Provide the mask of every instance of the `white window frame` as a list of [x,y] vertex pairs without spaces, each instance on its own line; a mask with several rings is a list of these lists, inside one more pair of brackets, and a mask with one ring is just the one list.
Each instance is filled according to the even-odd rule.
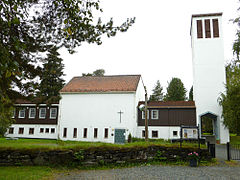
[[[39,119],[43,119],[46,118],[47,110],[46,108],[41,108],[39,110]],[[45,109],[45,116],[43,118],[41,115],[41,111],[44,109]]]
[[[143,110],[142,113],[142,119],[145,119],[145,110]],[[149,119],[149,110],[147,110],[147,119]]]
[[[29,108],[29,118],[35,118],[36,116],[36,108]],[[31,110],[34,110],[35,112],[34,116],[31,116]]]
[[[159,113],[159,111],[157,110],[151,110],[151,119],[158,119]],[[154,118],[153,114],[154,116],[154,112],[156,112],[157,113],[155,118]]]
[[16,109],[14,107],[12,114],[12,118],[15,118],[16,114]]
[[[26,109],[24,108],[25,109],[20,109],[19,112],[19,116],[17,117],[21,118],[25,118],[26,113]],[[24,113],[24,116],[21,116],[21,111],[25,112]]]
[[[57,117],[57,112],[58,114],[57,109],[58,108],[50,108],[50,119],[56,119]],[[52,115],[52,111],[55,110],[56,110],[56,116],[54,118]]]

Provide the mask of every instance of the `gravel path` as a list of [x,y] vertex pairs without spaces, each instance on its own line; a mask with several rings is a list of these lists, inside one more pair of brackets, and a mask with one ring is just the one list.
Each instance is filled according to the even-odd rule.
[[129,168],[118,169],[104,170],[95,170],[79,171],[71,172],[68,174],[62,174],[56,179],[61,180],[76,180],[80,179],[93,180],[119,180],[117,179],[126,180],[133,180],[144,179],[148,180],[163,179],[163,180],[168,179],[174,179],[183,180],[187,179],[205,180],[209,180],[213,179],[220,180],[240,179],[240,167],[219,166],[209,167],[199,167],[175,166],[160,166],[154,165],[156,166],[150,165],[152,166],[145,166]]

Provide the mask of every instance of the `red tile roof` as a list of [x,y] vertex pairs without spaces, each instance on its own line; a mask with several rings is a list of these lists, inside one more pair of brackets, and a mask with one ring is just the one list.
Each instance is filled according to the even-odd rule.
[[[163,108],[170,108],[168,107],[177,108],[186,108],[184,107],[189,108],[195,108],[195,102],[193,101],[165,101],[167,102],[161,101],[149,101],[148,104],[148,106],[154,108],[154,107]],[[144,101],[140,101],[139,104],[139,105],[144,104],[146,103]]]
[[70,82],[66,84],[60,92],[62,93],[67,92],[118,92],[125,91],[129,92],[132,91],[136,91],[141,75],[119,75],[115,76],[105,76],[99,77],[95,76],[77,77],[73,77],[70,81]]

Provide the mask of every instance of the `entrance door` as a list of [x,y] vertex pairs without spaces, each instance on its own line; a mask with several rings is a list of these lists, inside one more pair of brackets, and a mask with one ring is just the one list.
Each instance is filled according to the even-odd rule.
[[125,129],[115,129],[114,143],[120,144],[124,144],[125,142]]

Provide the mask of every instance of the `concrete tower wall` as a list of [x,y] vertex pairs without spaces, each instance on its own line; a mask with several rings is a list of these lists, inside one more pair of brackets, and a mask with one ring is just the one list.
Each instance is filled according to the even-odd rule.
[[[221,13],[216,14],[193,15],[192,18],[191,32],[192,42],[192,48],[193,70],[193,92],[194,100],[196,105],[197,119],[197,123],[200,124],[200,120],[201,116],[205,114],[210,113],[217,116],[217,120],[215,123],[216,140],[220,140],[220,143],[225,143],[229,141],[229,134],[228,129],[223,126],[222,122],[223,120],[221,116],[222,112],[222,108],[218,105],[218,99],[221,93],[225,91],[224,85],[226,81],[224,61],[223,34],[221,25],[222,23],[222,17]],[[214,20],[219,25],[218,30],[214,29],[219,33],[214,32],[213,27]],[[206,26],[210,27],[210,33],[206,31]],[[203,29],[200,33],[198,29]],[[205,24],[208,23],[208,25]]]

